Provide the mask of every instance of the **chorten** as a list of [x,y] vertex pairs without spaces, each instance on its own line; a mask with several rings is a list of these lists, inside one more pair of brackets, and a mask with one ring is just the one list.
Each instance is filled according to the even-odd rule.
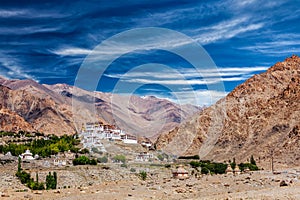
[[238,166],[239,165],[236,165],[234,171],[235,174],[240,174],[241,172],[241,171]]
[[233,174],[233,170],[230,164],[228,164],[226,171],[225,169],[226,174]]

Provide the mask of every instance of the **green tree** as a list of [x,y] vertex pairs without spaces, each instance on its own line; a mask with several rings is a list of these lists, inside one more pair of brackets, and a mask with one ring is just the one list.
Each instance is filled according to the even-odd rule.
[[22,169],[21,166],[21,159],[22,158],[18,157],[18,169],[17,173],[20,173]]
[[39,183],[38,171],[37,173],[36,171],[36,183]]
[[89,162],[90,165],[97,165],[97,161],[95,159],[91,159]]
[[79,157],[74,159],[73,161],[73,165],[76,165],[74,166],[79,165],[97,165],[97,161],[94,159],[89,159],[89,158],[85,156],[81,156]]
[[206,167],[202,167],[201,170],[201,174],[208,174],[209,172],[209,171]]
[[51,172],[49,172],[49,173],[46,177],[46,188],[47,190],[52,189],[56,189],[56,184],[54,176],[51,174]]
[[55,172],[53,172],[54,180],[54,187],[56,190],[57,186],[57,173]]
[[191,167],[195,168],[200,167],[200,162],[195,161],[191,161],[190,163]]
[[115,156],[114,156],[113,160],[116,162],[120,162],[125,163],[126,161],[126,157],[123,155],[117,155]]
[[145,181],[147,177],[147,172],[143,171],[142,170],[139,174],[141,179]]
[[235,170],[236,164],[235,158],[234,157],[233,160],[230,164],[233,170],[234,168]]
[[252,154],[250,158],[250,162],[252,165],[256,165],[256,162]]

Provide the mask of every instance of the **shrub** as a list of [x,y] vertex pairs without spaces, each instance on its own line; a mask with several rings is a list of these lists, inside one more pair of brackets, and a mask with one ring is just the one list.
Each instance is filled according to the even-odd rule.
[[135,168],[131,168],[130,171],[130,172],[134,172],[132,173],[136,172],[136,169]]
[[94,159],[89,159],[89,158],[85,156],[81,156],[79,157],[74,159],[73,161],[73,165],[76,165],[74,166],[79,165],[97,165],[97,161]]
[[156,157],[161,161],[165,160],[164,159],[164,157],[160,154]]
[[24,184],[28,183],[31,179],[31,178],[30,174],[24,171],[20,171],[22,172],[17,172],[16,175],[20,180],[22,184]]
[[209,171],[206,167],[202,167],[201,170],[201,174],[208,174],[209,172]]
[[169,164],[165,164],[165,168],[171,168],[171,165]]
[[84,156],[80,156],[80,157],[74,159],[73,161],[73,165],[84,165],[89,164],[90,160],[88,157]]
[[200,162],[195,161],[191,161],[190,163],[191,167],[196,168],[200,167]]
[[125,163],[126,161],[126,157],[123,155],[117,155],[115,156],[114,156],[113,160],[116,162],[120,162]]
[[147,172],[143,171],[142,170],[139,174],[140,178],[145,181],[147,177]]
[[44,190],[45,189],[44,184],[45,183],[41,183],[35,182],[32,180],[31,180],[26,184],[27,186],[28,187],[33,190]]
[[79,153],[84,154],[88,154],[89,152],[89,150],[85,148],[81,150],[80,149]]
[[241,163],[238,165],[241,171],[243,171],[247,168],[251,171],[256,171],[260,169],[257,167],[257,166],[250,163]]
[[91,159],[89,162],[90,165],[97,165],[97,161],[95,159]]
[[99,154],[100,152],[98,148],[94,147],[90,150],[92,150],[92,152],[97,153]]
[[124,162],[123,164],[122,162],[121,167],[127,168],[127,166]]
[[96,160],[100,163],[107,163],[108,162],[108,158],[105,156],[99,158]]

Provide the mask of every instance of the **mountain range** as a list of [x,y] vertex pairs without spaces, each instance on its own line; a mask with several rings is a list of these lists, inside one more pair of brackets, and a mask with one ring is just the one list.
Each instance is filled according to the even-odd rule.
[[21,130],[32,132],[33,131],[38,131],[43,133],[60,135],[65,134],[73,134],[81,131],[83,124],[87,122],[96,122],[100,121],[104,123],[113,124],[131,134],[148,137],[154,139],[162,132],[170,130],[202,109],[198,107],[190,105],[179,105],[166,100],[150,96],[143,98],[136,96],[128,96],[109,93],[95,92],[88,91],[72,86],[64,84],[47,85],[38,83],[32,80],[11,80],[0,77],[0,118],[1,130],[15,132]]

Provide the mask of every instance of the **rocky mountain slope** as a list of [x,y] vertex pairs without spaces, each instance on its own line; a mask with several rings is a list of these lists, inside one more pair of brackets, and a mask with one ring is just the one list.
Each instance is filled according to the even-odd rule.
[[239,161],[244,161],[253,154],[260,161],[269,161],[272,154],[276,162],[283,164],[295,165],[300,164],[300,58],[297,56],[293,56],[284,61],[277,63],[262,74],[256,75],[237,87],[224,98],[219,101],[214,105],[205,109],[200,115],[195,116],[189,121],[171,131],[164,134],[159,137],[156,143],[157,148],[179,155],[193,155],[198,154],[203,159],[209,159],[222,161],[235,158]]
[[[201,110],[199,107],[188,105],[178,105],[166,100],[150,96],[143,98],[136,96],[126,96],[108,93],[86,91],[79,88],[63,84],[58,84],[54,85],[43,85],[50,90],[67,98],[72,99],[73,107],[73,112],[80,116],[83,108],[88,109],[92,113],[96,113],[97,117],[98,118],[108,123],[117,125],[117,126],[126,131],[141,136],[145,136],[151,138],[156,138],[161,132],[170,130],[192,115]],[[95,120],[95,118],[90,118],[89,121]],[[75,123],[80,125],[80,120]]]
[[[71,134],[80,131],[83,123],[88,122],[101,121],[107,123],[116,125],[129,133],[155,138],[161,131],[166,131],[170,130],[181,122],[200,110],[200,108],[194,106],[188,105],[179,106],[169,101],[152,97],[142,98],[135,96],[124,96],[107,93],[95,92],[86,91],[76,87],[64,84],[48,85],[42,85],[32,80],[8,80],[0,77],[0,87],[1,108],[5,110],[5,118],[1,117],[1,130],[14,130],[24,129],[30,131],[34,130],[46,133],[63,134]],[[11,124],[12,117],[23,121],[17,124],[24,124],[19,127],[15,124]]]
[[54,133],[59,135],[63,134],[74,133],[74,127],[71,122],[71,113],[65,109],[63,105],[58,104],[54,101],[49,98],[41,98],[34,95],[24,90],[12,90],[7,87],[0,85],[0,100],[1,130],[10,131],[16,131],[23,130],[31,132],[34,131],[38,131],[46,133]]

